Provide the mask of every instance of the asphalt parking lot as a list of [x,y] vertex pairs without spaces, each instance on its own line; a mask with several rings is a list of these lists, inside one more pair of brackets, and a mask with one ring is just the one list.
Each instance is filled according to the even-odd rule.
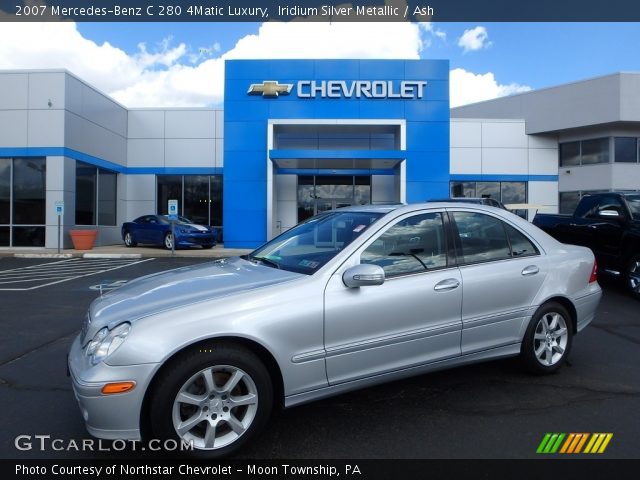
[[[499,361],[420,376],[344,395],[287,410],[275,416],[266,432],[240,454],[240,458],[270,459],[429,458],[537,458],[536,450],[546,432],[605,432],[614,434],[602,458],[640,458],[640,425],[637,420],[640,409],[640,303],[631,299],[614,281],[604,281],[604,295],[596,321],[575,339],[569,365],[553,376],[535,377],[523,373],[515,360]],[[65,371],[66,353],[90,302],[103,291],[145,274],[204,261],[196,258],[170,258],[86,263],[82,258],[65,264],[55,260],[0,258],[0,283],[0,299],[2,328],[0,332],[0,396],[3,420],[0,435],[0,458],[99,458],[146,457],[145,452],[20,450],[13,443],[18,435],[49,435],[53,438],[81,441],[88,438]],[[72,272],[76,275],[49,281],[15,282],[29,279],[25,274],[32,271],[39,280]]]

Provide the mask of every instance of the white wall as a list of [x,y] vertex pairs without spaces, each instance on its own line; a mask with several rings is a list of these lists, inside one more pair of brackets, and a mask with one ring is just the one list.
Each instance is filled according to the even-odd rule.
[[222,153],[223,149],[222,134],[222,125],[218,126],[218,122],[222,122],[222,111],[210,109],[130,109],[129,114],[127,150],[127,166],[132,167],[174,168],[187,167],[200,167],[219,168],[223,166]]
[[65,73],[65,129],[64,146],[71,149],[120,165],[126,165],[127,110],[116,102],[82,81],[71,75]]
[[[541,213],[558,213],[558,182],[545,182],[531,181],[528,185],[528,203],[536,205],[541,205],[545,207],[538,210]],[[535,212],[529,211],[529,220],[533,219],[533,213]]]
[[529,135],[525,133],[525,120],[466,119],[452,118],[450,125],[450,174],[483,175],[558,175],[557,158],[557,138]]
[[[278,234],[291,228],[297,224],[297,175],[285,175],[275,174],[275,187],[276,209],[274,217],[274,234]],[[281,227],[277,231],[278,221]]]
[[122,179],[122,187],[119,183],[119,195],[121,199],[123,218],[123,222],[130,221],[142,215],[156,212],[156,176],[151,175],[134,175],[120,176]]

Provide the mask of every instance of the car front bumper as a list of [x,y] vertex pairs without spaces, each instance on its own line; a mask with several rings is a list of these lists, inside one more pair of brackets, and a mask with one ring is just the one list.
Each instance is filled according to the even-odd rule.
[[[68,363],[74,394],[79,405],[88,432],[95,437],[109,439],[139,440],[141,436],[140,431],[140,416],[145,392],[156,368],[157,364],[146,364],[123,366],[110,366],[102,362],[94,366],[85,355],[78,336],[74,341],[69,352]],[[132,381],[137,385],[131,390],[124,393],[104,395],[101,390],[106,383]]]
[[208,232],[206,233],[190,233],[188,234],[176,233],[176,246],[183,246],[214,245],[216,244],[216,234]]

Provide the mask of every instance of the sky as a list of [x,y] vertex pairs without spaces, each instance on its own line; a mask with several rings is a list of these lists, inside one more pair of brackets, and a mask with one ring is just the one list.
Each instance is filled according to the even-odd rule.
[[452,107],[498,97],[585,79],[620,71],[640,71],[640,23],[340,23],[309,22],[227,23],[4,23],[0,24],[0,69],[24,69],[65,68],[128,107],[220,106],[223,102],[224,60],[242,58],[331,58],[448,59],[450,63],[450,91]]

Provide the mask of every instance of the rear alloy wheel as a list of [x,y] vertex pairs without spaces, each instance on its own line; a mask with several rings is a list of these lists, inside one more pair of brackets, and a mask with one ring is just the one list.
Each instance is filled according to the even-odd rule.
[[531,372],[539,374],[546,374],[555,372],[560,368],[568,356],[572,342],[572,328],[571,317],[563,306],[554,302],[543,305],[534,315],[528,327],[523,341],[521,353],[525,365]]
[[231,345],[220,345],[215,347],[190,352],[166,372],[154,390],[154,396],[151,400],[151,420],[155,434],[160,438],[174,439],[193,446],[193,455],[209,458],[215,458],[229,454],[237,450],[261,430],[269,419],[273,403],[273,390],[269,374],[259,359],[249,350]]
[[132,234],[130,232],[126,232],[124,236],[124,243],[126,247],[135,247],[137,244],[138,243],[134,242]]
[[629,261],[627,265],[626,272],[626,284],[628,289],[631,294],[635,299],[640,300],[640,255],[634,255]]
[[169,232],[165,234],[164,241],[164,247],[169,250],[171,250],[173,246],[173,236],[171,232]]

